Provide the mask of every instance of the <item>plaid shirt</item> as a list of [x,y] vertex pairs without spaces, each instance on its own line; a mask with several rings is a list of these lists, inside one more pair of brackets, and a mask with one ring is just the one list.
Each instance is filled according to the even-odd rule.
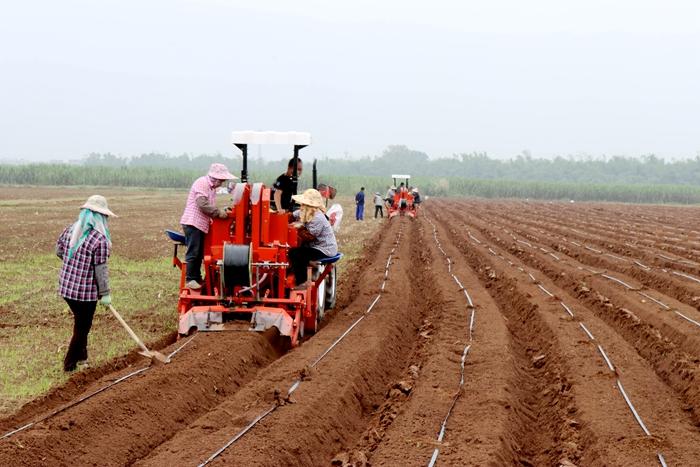
[[216,192],[209,177],[206,175],[199,178],[193,183],[188,196],[184,212],[180,220],[180,224],[193,226],[203,232],[208,233],[211,221],[211,218],[200,209],[196,203],[196,199],[203,196],[207,198],[210,204],[214,204]]
[[68,258],[71,226],[68,226],[62,233],[57,241],[56,253],[63,261],[59,276],[59,287],[58,292],[62,297],[79,301],[98,301],[98,295],[97,282],[95,276],[95,266],[106,262],[110,254],[110,249],[106,237],[95,230],[91,230],[83,242],[75,251],[72,258]]

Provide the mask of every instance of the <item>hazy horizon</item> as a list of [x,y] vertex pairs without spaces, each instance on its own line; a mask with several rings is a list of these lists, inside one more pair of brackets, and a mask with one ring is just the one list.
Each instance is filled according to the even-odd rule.
[[[0,8],[0,129],[0,161],[39,161],[79,159],[94,151],[132,157],[146,152],[237,155],[229,140],[232,129],[311,131],[314,143],[308,154],[321,158],[378,156],[388,145],[402,144],[436,158],[458,153],[485,152],[492,158],[509,159],[527,150],[535,158],[575,155],[637,157],[652,153],[666,160],[695,158],[700,150],[697,116],[700,100],[696,81],[700,73],[700,4],[690,1],[496,1],[480,4],[437,1],[424,8],[420,2],[370,2],[365,0],[340,4],[317,1],[255,3],[223,0],[117,1],[68,0],[64,2],[32,1],[11,3]],[[288,149],[264,149],[265,159],[282,157]]]

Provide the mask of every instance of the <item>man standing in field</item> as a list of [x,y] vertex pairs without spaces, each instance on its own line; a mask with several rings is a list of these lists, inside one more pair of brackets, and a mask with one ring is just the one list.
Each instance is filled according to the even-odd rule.
[[376,219],[378,214],[383,218],[383,207],[384,201],[379,192],[376,192],[374,198],[375,210],[374,214],[374,218]]
[[356,220],[363,220],[365,198],[364,187],[361,187],[360,191],[356,194],[355,198],[356,204]]
[[[274,192],[273,197],[275,208],[278,212],[283,213],[292,210],[292,195],[296,195],[296,187],[294,179],[294,163],[295,159],[291,158],[288,163],[287,171],[278,177],[273,185]],[[297,178],[302,174],[302,160],[297,157],[297,167],[296,174]]]
[[221,209],[215,206],[216,189],[227,180],[237,179],[238,178],[229,172],[225,165],[218,163],[213,163],[210,167],[208,174],[199,178],[193,183],[188,196],[184,212],[180,221],[184,230],[187,248],[186,257],[186,288],[197,290],[201,288],[201,265],[203,258],[203,247],[204,235],[208,233],[212,217],[227,218],[230,210],[229,208]]

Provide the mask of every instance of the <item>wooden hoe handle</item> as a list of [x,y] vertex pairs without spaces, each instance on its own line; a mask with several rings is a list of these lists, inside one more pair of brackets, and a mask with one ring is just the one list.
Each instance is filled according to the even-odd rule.
[[120,323],[126,330],[134,341],[136,342],[143,351],[149,354],[151,353],[139,337],[138,337],[112,305],[108,305],[110,310]]

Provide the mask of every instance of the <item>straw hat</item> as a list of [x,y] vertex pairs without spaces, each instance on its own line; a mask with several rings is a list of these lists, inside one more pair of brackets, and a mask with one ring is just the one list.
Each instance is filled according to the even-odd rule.
[[100,195],[91,195],[88,199],[81,207],[82,210],[84,208],[96,212],[112,217],[119,217],[111,211],[108,207],[107,201],[105,197]]
[[292,199],[298,203],[304,205],[318,208],[325,212],[325,207],[322,195],[315,189],[311,188],[306,190],[300,195],[293,195]]
[[231,180],[239,178],[230,173],[225,165],[220,163],[213,163],[210,167],[208,174],[212,178],[220,180]]

